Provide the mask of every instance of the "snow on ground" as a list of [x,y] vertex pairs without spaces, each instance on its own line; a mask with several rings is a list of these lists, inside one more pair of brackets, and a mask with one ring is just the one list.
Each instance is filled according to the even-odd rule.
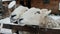
[[[8,34],[12,34],[11,30],[10,29],[6,29],[2,28],[0,31],[2,33]],[[10,18],[8,17],[4,19],[2,19],[1,18],[0,23],[8,23],[6,24],[10,23]],[[1,27],[2,27],[2,26],[1,25]]]
[[12,33],[10,29],[6,29],[2,28],[1,31],[3,33],[13,34]]
[[2,19],[1,18],[0,23],[10,23],[10,18],[8,17],[4,19]]
[[54,19],[55,20],[60,19],[60,16],[48,16]]

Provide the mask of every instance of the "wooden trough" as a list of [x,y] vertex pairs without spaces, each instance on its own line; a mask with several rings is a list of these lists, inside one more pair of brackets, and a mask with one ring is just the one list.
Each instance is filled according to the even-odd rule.
[[60,29],[53,29],[43,28],[39,28],[39,26],[36,26],[36,28],[33,27],[28,25],[24,26],[22,26],[15,24],[3,24],[3,28],[12,29],[13,30],[24,31],[30,32],[36,34],[60,34]]

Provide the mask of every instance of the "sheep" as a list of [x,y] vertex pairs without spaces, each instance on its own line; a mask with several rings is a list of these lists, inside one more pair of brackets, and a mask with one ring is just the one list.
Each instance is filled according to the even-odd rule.
[[[43,17],[45,16],[42,16],[43,14],[45,15],[48,15],[49,12],[46,12],[46,11],[48,11],[48,9],[44,9],[45,10],[45,12],[41,12],[41,10],[37,8],[32,7],[32,8],[29,9],[27,12],[24,13],[20,18],[18,22],[19,22],[19,24],[23,24],[23,26],[27,24],[27,25],[39,25],[40,22],[43,20],[39,18],[43,18],[44,19]],[[44,14],[46,12],[46,14]]]
[[51,13],[51,10],[49,10],[41,9],[40,13],[41,13],[40,19],[41,17],[40,23],[39,27],[40,26],[47,28],[55,28],[59,26],[58,21],[55,20],[48,15]]
[[51,10],[45,9],[39,9],[35,8],[31,8],[21,16],[18,22],[21,26],[22,23],[22,26],[27,25],[37,25],[41,27],[48,28],[54,28],[59,26],[58,21],[55,20],[50,17],[49,16],[50,12],[51,14]]
[[[26,7],[19,5],[21,6],[19,6],[11,13],[10,18],[11,23],[17,23],[18,24],[19,17],[22,17],[20,16],[28,10],[28,7]],[[24,33],[20,31],[18,31],[21,33]],[[12,32],[14,31],[13,29]]]
[[28,8],[20,5],[20,6],[15,9],[11,14],[10,16],[11,18],[11,22],[13,22],[13,23],[17,21],[22,14],[28,10]]
[[40,15],[40,9],[38,8],[33,7],[31,8],[22,15],[19,19],[18,23],[22,26],[27,25],[25,24],[30,25],[39,25],[39,21]]
[[[31,8],[23,14],[22,14],[22,16],[19,18],[18,23],[19,25],[24,26],[25,24],[32,25],[32,24],[37,25],[39,22],[40,9],[39,8],[34,8],[34,7]],[[24,34],[27,34],[28,32],[23,32]],[[20,21],[23,20],[23,23]],[[26,23],[24,24],[24,23]],[[25,20],[24,20],[25,19]],[[37,20],[37,21],[36,21]]]

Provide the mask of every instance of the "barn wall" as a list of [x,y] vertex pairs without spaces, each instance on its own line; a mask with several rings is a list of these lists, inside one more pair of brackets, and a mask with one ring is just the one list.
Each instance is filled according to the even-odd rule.
[[42,0],[34,0],[31,2],[32,6],[34,6],[40,8],[45,8],[52,9],[52,13],[59,13],[58,8],[58,0],[50,0],[50,3],[46,4],[44,4]]
[[[50,3],[46,4],[43,3],[43,0],[31,0],[31,5],[32,7],[43,8],[52,9],[52,13],[56,14],[60,14],[60,11],[58,10],[59,6],[58,8],[60,0],[50,0]],[[17,5],[20,5],[20,0],[17,0]],[[24,0],[24,4],[26,5],[26,0]],[[7,11],[6,14],[10,12],[8,11]],[[6,5],[5,3],[8,3],[6,2],[3,4]],[[6,15],[5,14],[5,16],[6,16]]]
[[[31,6],[34,7],[43,8],[52,9],[52,13],[56,14],[59,13],[60,13],[58,10],[58,8],[59,0],[50,0],[50,3],[46,4],[43,3],[43,0],[31,0]],[[25,1],[26,3],[26,0]]]
[[[58,8],[59,5],[59,2],[60,0],[50,0],[50,3],[46,4],[43,3],[43,0],[31,0],[31,5],[32,7],[43,8],[52,9],[52,13],[56,14],[60,14],[60,11],[58,11],[59,6]],[[20,5],[20,0],[17,0],[17,5]],[[24,4],[26,5],[26,0],[24,0]],[[7,11],[6,14],[10,12],[8,11]],[[5,5],[5,4],[4,3],[4,5]],[[6,16],[6,15],[5,14],[5,16]]]

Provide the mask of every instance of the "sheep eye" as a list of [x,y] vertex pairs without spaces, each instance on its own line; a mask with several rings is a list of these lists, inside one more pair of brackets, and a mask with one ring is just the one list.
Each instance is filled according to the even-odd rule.
[[35,14],[37,13],[40,14],[40,11],[37,11]]
[[20,19],[18,20],[20,21],[24,19],[22,18]]
[[15,15],[10,16],[13,17],[17,15]]

